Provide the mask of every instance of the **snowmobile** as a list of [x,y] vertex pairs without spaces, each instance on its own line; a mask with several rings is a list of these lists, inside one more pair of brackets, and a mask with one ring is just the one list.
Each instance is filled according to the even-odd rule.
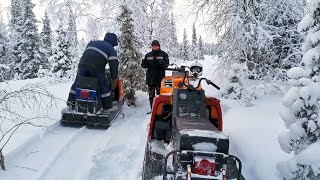
[[[90,128],[100,128],[107,129],[115,119],[121,111],[123,106],[124,100],[124,89],[123,80],[119,79],[117,83],[117,87],[112,94],[114,98],[113,103],[112,101],[113,106],[117,106],[117,110],[111,112],[105,113],[98,112],[102,109],[102,106],[98,85],[98,79],[90,77],[79,77],[76,86],[76,96],[75,105],[71,110],[67,108],[62,111],[62,116],[61,121],[62,125],[70,126],[83,126],[85,125]],[[110,76],[108,71],[106,75],[111,82]]]
[[206,96],[204,91],[201,86],[202,80],[206,82],[219,90],[218,86],[208,79],[199,77],[202,73],[202,64],[196,63],[189,67],[185,66],[165,69],[172,72],[172,76],[165,76],[161,83],[160,95],[154,98],[151,114],[151,118],[149,126],[148,141],[146,145],[142,177],[143,180],[159,179],[190,180],[199,180],[212,179],[229,180],[233,179],[242,180],[246,179],[241,175],[242,165],[240,159],[235,156],[229,154],[229,140],[226,134],[222,132],[223,127],[222,114],[219,100],[213,97]]

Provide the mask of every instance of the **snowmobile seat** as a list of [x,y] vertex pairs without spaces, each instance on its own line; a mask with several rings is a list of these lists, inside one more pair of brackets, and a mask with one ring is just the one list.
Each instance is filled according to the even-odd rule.
[[217,129],[209,120],[204,118],[190,117],[177,117],[174,119],[175,135],[176,145],[175,149],[180,150],[196,150],[195,146],[200,143],[214,144],[216,147],[216,152],[228,154],[229,148],[229,140],[227,136],[222,132]]

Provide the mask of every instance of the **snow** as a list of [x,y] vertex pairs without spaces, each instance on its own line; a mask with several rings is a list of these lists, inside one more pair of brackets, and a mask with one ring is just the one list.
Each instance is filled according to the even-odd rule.
[[180,134],[185,134],[190,136],[201,137],[215,138],[222,139],[228,139],[228,138],[224,133],[213,131],[201,130],[197,130],[188,129],[180,131],[182,133]]
[[[47,123],[48,127],[44,129],[31,127],[25,127],[20,129],[4,150],[6,161],[7,171],[0,171],[0,179],[13,180],[26,179],[30,180],[63,179],[125,179],[132,180],[141,179],[142,168],[145,146],[147,141],[148,125],[150,116],[145,113],[149,111],[148,97],[146,93],[137,92],[138,106],[134,108],[125,106],[122,112],[107,131],[90,129],[63,127],[59,125],[60,112],[65,106],[65,101],[58,101],[57,107],[48,111],[53,120]],[[276,164],[292,157],[282,151],[278,143],[278,135],[286,130],[284,123],[280,118],[279,111],[282,107],[282,97],[278,95],[269,95],[253,101],[251,107],[245,107],[235,100],[221,99],[224,122],[224,134],[220,133],[189,131],[185,133],[193,135],[200,135],[221,136],[221,138],[230,138],[230,154],[235,155],[242,161],[244,177],[248,180],[278,180]],[[40,78],[32,80],[12,81],[0,84],[1,89],[10,86],[10,89],[16,89],[32,83],[41,83],[52,93],[63,100],[67,98],[72,82],[64,82],[58,79],[50,78]],[[207,77],[219,86],[223,86],[223,77],[212,76],[217,64],[216,59],[205,55],[206,60],[198,61],[204,68],[203,77]],[[205,83],[201,83],[208,95],[215,96],[219,91]],[[214,149],[213,143],[195,145],[194,149]],[[184,62],[177,61],[178,64],[191,65],[193,61]],[[23,113],[33,115],[31,111],[23,110]],[[316,152],[308,152],[311,154]]]
[[194,150],[199,151],[215,152],[217,150],[217,146],[215,144],[211,143],[198,143],[193,145]]

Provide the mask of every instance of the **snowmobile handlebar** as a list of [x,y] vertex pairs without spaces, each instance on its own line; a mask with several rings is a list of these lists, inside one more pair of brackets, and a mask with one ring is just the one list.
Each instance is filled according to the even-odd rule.
[[[194,156],[198,155],[212,157],[212,155],[219,155],[224,157],[225,158],[230,158],[234,160],[234,161],[238,163],[238,168],[237,166],[238,172],[236,175],[238,177],[235,179],[240,180],[241,180],[242,174],[241,175],[242,168],[242,164],[239,158],[235,156],[222,153],[214,152],[206,152],[187,150],[175,150],[168,153],[165,158],[163,170],[163,180],[167,180],[167,175],[174,175],[176,174],[178,170],[176,166],[175,166],[173,171],[169,171],[167,170],[167,166],[168,158],[173,155],[175,154],[179,155],[178,154],[192,153]],[[225,162],[229,162],[228,160]]]
[[185,82],[186,77],[187,79],[187,73],[188,71],[184,69],[188,66],[182,66],[180,67],[173,63],[169,65],[173,66],[171,65],[175,65],[178,67],[176,68],[166,68],[166,70],[172,71],[183,72],[184,74],[183,85],[189,89],[191,90],[195,90],[199,88],[201,84],[201,81],[204,80],[205,80],[208,85],[212,85],[214,87],[218,90],[220,90],[220,87],[214,83],[210,80],[206,78],[200,78],[200,79],[197,86],[195,87],[191,86],[193,85],[187,85]]

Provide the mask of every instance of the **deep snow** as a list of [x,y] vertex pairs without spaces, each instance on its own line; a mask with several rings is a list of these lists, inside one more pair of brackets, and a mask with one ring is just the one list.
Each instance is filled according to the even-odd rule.
[[[48,122],[49,127],[44,129],[25,127],[17,132],[4,151],[6,158],[7,171],[0,171],[0,179],[11,180],[29,179],[27,180],[64,179],[123,179],[130,180],[141,179],[142,165],[144,150],[147,139],[147,132],[150,115],[145,115],[149,109],[147,93],[138,92],[138,106],[134,108],[125,106],[122,112],[111,127],[107,131],[82,128],[63,127],[59,125],[60,111],[65,106],[65,102],[59,101],[56,108],[49,111],[49,115],[56,120]],[[239,157],[243,164],[243,173],[247,180],[278,180],[276,166],[277,162],[288,159],[289,155],[282,152],[277,140],[278,135],[286,129],[279,115],[279,111],[282,107],[281,102],[282,97],[277,95],[263,97],[253,102],[253,107],[243,107],[238,101],[221,99],[224,121],[224,130],[230,139],[230,153]],[[56,96],[62,99],[66,99],[72,82],[57,82],[49,78],[20,81],[11,81],[7,83],[0,83],[0,88],[10,85],[13,90],[31,83],[41,83]],[[215,59],[207,56],[205,61],[199,61],[204,67],[203,76],[215,80],[216,84],[222,86],[223,79],[214,77],[215,65]],[[217,94],[217,90],[203,83],[204,88],[209,96]],[[176,62],[190,65],[193,62]],[[25,114],[32,114],[32,112],[25,110]]]

